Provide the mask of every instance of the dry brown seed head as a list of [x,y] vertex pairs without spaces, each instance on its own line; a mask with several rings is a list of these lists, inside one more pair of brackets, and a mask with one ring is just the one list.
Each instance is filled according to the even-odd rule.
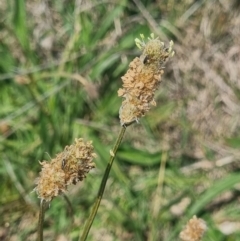
[[162,69],[164,64],[168,58],[172,56],[174,52],[172,50],[173,43],[174,42],[170,41],[168,49],[164,47],[164,43],[157,39],[156,40],[152,34],[147,43],[144,42],[144,37],[145,36],[141,35],[142,40],[137,39],[136,42],[137,45],[143,52],[140,58],[135,58],[129,65],[129,69],[126,74],[122,77],[123,85],[118,91],[118,95],[126,99],[122,103],[119,113],[120,121],[121,125],[127,126],[140,119],[150,109],[151,105],[155,105],[156,103],[154,100],[154,94],[158,87],[161,81],[161,77],[163,73]]
[[45,161],[41,163],[42,167],[39,177],[36,182],[37,185],[35,189],[34,189],[42,200],[51,201],[54,197],[59,195],[67,190],[67,186],[71,184],[75,184],[85,178],[87,173],[93,168],[96,167],[92,160],[97,156],[93,151],[93,147],[91,142],[83,142],[83,139],[76,139],[74,144],[70,146],[66,146],[64,151],[56,155],[56,157],[49,162]]
[[201,241],[202,238],[204,234],[207,229],[207,226],[204,220],[199,218],[198,218],[194,215],[188,222],[186,226],[182,231],[179,236],[181,240],[186,241]]

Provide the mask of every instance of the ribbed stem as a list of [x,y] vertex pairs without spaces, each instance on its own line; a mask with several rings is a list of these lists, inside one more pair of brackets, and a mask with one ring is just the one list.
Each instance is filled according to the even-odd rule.
[[122,126],[121,130],[118,136],[117,140],[111,153],[111,155],[102,180],[98,193],[97,198],[94,204],[90,215],[84,228],[82,236],[79,239],[79,241],[84,241],[86,240],[91,227],[98,210],[100,204],[105,188],[108,177],[114,160],[116,154],[124,135],[126,128],[126,126]]
[[43,241],[43,229],[44,217],[45,213],[46,201],[42,199],[40,203],[40,208],[39,217],[38,224],[37,237],[37,241]]

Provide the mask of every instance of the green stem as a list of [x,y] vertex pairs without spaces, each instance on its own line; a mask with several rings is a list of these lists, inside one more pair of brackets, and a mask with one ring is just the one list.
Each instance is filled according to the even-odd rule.
[[46,202],[45,200],[41,200],[40,204],[40,208],[39,217],[38,224],[37,237],[37,241],[43,241],[43,225],[44,221],[45,207]]
[[97,212],[103,195],[108,177],[114,160],[116,154],[124,135],[126,128],[126,126],[122,126],[121,130],[119,134],[113,149],[107,166],[98,192],[97,198],[94,204],[90,215],[84,228],[83,233],[79,240],[80,241],[84,241],[86,240],[91,227]]

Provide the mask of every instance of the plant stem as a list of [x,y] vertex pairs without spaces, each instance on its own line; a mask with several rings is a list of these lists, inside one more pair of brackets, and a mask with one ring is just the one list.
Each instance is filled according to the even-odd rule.
[[162,208],[163,203],[162,202],[162,197],[163,187],[165,175],[166,164],[168,156],[168,154],[165,150],[162,154],[159,172],[158,179],[158,184],[153,198],[152,211],[151,209],[152,215],[152,225],[150,226],[150,230],[149,234],[148,241],[154,241],[159,240],[159,234],[158,236],[159,228],[159,221],[160,213],[159,213]]
[[45,207],[46,202],[45,200],[41,200],[40,204],[40,208],[39,217],[38,224],[37,237],[37,241],[43,241],[43,225],[44,221]]
[[96,215],[102,198],[105,188],[108,177],[114,160],[116,154],[119,146],[123,138],[126,128],[126,126],[122,126],[121,130],[119,134],[113,149],[111,152],[111,155],[103,177],[102,180],[98,193],[97,198],[94,204],[90,215],[84,228],[83,233],[79,240],[80,241],[85,241],[87,238],[88,234],[93,222]]

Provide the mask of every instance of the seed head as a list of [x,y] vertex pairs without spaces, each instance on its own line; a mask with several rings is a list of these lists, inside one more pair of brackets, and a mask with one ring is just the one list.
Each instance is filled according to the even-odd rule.
[[42,169],[39,176],[36,181],[37,186],[33,189],[37,192],[39,198],[43,200],[50,201],[55,197],[62,193],[66,192],[68,185],[76,183],[83,180],[88,172],[95,167],[93,160],[97,155],[93,152],[93,147],[91,142],[84,143],[82,139],[76,139],[74,144],[69,146],[65,147],[64,151],[56,155],[56,157],[49,162],[46,161],[40,162]]
[[142,40],[135,39],[136,44],[142,51],[142,55],[136,58],[129,64],[129,68],[126,74],[121,78],[123,83],[122,87],[118,91],[118,96],[123,97],[124,99],[120,108],[119,114],[121,125],[129,125],[134,122],[139,120],[149,110],[152,105],[155,106],[154,94],[159,85],[161,81],[161,76],[164,74],[163,67],[164,64],[168,58],[174,55],[174,51],[172,49],[173,45],[173,41],[170,41],[168,49],[164,47],[164,43],[157,39],[155,39],[153,33],[146,44],[144,40],[144,35],[140,35]]
[[179,236],[181,240],[186,241],[201,241],[202,238],[207,228],[207,226],[204,220],[199,218],[198,218],[194,215],[192,219],[189,220],[186,226],[182,232],[181,232]]

